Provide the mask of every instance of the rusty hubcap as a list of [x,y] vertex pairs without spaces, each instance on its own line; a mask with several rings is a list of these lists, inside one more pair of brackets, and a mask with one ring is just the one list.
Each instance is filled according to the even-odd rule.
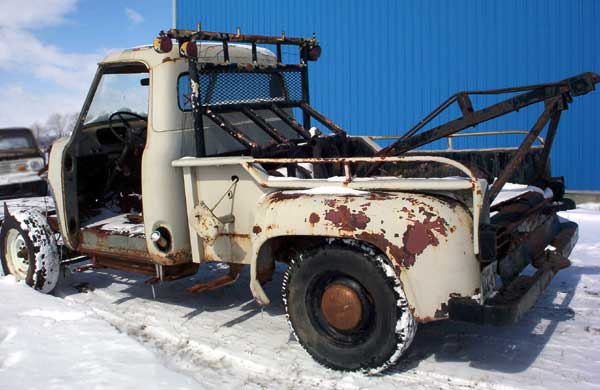
[[331,283],[325,290],[322,296],[321,303],[321,310],[324,318],[330,325],[339,330],[344,331],[349,331],[357,327],[362,320],[363,310],[361,300],[358,293],[350,287],[339,283]]

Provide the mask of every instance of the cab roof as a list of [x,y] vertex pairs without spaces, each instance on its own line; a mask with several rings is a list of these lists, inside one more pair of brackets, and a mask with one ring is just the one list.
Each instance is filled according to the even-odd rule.
[[[182,61],[188,59],[179,54],[179,47],[177,42],[173,40],[173,49],[168,53],[157,53],[152,46],[141,46],[124,50],[116,51],[109,53],[99,64],[127,63],[140,61],[144,63],[150,68],[152,68],[166,62],[177,61]],[[198,61],[208,63],[223,63],[224,59],[222,47],[222,44],[211,42],[200,42]],[[230,62],[235,63],[252,63],[252,50],[250,45],[238,44],[229,44],[229,50]],[[257,47],[257,56],[259,64],[272,65],[276,64],[276,55],[271,51],[261,47]]]

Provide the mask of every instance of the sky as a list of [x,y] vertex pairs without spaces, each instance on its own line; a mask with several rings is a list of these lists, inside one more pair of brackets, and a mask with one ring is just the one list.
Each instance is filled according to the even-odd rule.
[[96,64],[110,51],[142,45],[150,44],[159,31],[171,27],[171,0],[0,0],[0,128],[11,126],[29,126],[35,122],[44,123],[52,113],[72,113],[80,110],[96,69]]

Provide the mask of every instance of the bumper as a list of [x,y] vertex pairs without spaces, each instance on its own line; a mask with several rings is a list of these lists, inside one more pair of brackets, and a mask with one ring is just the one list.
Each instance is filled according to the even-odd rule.
[[551,251],[546,250],[541,259],[536,259],[535,264],[538,269],[533,276],[520,276],[504,287],[494,296],[482,304],[470,298],[453,298],[448,302],[449,318],[453,320],[490,325],[506,325],[517,322],[534,304],[559,270],[570,265],[567,257],[571,252],[578,238],[578,227],[575,222],[560,222],[560,230],[551,243],[555,250]]
[[0,186],[0,199],[6,199],[26,197],[35,196],[46,196],[48,192],[47,181],[41,180],[20,183],[16,183],[8,184]]

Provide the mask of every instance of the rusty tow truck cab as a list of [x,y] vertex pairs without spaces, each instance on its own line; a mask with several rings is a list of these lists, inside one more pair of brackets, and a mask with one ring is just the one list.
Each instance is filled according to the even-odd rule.
[[[308,65],[322,54],[317,39],[205,32],[199,29],[162,31],[151,46],[115,52],[101,62],[73,134],[53,144],[48,175],[56,203],[56,215],[6,211],[7,218],[0,234],[3,268],[42,292],[53,290],[61,266],[85,259],[91,268],[105,267],[147,274],[153,284],[194,275],[206,261],[229,263],[229,273],[208,282],[189,287],[190,292],[202,292],[237,282],[244,267],[249,267],[249,287],[258,304],[267,306],[272,299],[263,289],[280,261],[288,266],[283,278],[283,301],[289,323],[300,344],[320,363],[335,369],[376,373],[397,362],[409,346],[419,323],[448,319],[504,325],[519,320],[560,269],[570,265],[567,258],[577,239],[577,224],[561,219],[556,212],[574,206],[564,195],[564,180],[551,175],[549,156],[562,113],[576,97],[593,91],[599,75],[586,73],[554,83],[455,94],[407,132],[382,148],[374,136],[352,136],[309,104]],[[529,130],[467,132],[463,130],[532,105],[539,105],[541,114]],[[476,150],[454,149],[451,142],[459,137],[521,135],[522,141],[517,147]],[[431,124],[450,107],[458,107],[461,116],[437,126]],[[478,108],[472,100],[481,95],[498,96],[498,102]],[[297,49],[298,62],[284,63],[284,49]],[[446,139],[449,148],[432,150],[421,147]],[[511,198],[503,190],[509,186],[523,188]],[[531,265],[537,272],[525,277],[522,270]],[[62,236],[60,251],[56,235]]]

